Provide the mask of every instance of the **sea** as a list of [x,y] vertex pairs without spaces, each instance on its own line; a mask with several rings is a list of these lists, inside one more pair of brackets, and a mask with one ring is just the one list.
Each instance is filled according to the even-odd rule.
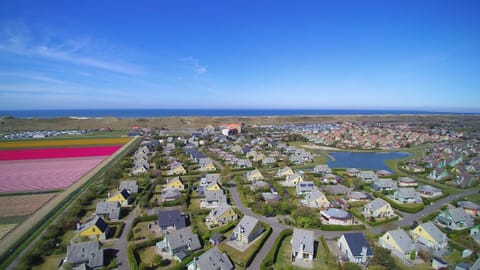
[[66,109],[64,110],[0,110],[0,117],[29,118],[53,118],[64,117],[87,118],[115,117],[120,118],[149,118],[172,117],[204,116],[211,117],[225,117],[244,116],[248,117],[259,116],[308,116],[341,115],[401,115],[436,114],[466,114],[464,113],[438,112],[415,110],[364,110],[342,109]]

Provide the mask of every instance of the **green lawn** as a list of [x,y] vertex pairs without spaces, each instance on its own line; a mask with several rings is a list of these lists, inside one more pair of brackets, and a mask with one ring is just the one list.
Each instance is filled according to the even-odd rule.
[[[250,257],[255,255],[260,247],[260,245],[265,237],[267,236],[265,232],[248,248],[248,249],[243,252],[239,251],[236,249],[228,245],[224,242],[219,245],[220,250],[221,250],[227,253],[230,258],[234,263],[236,269],[243,269],[247,268],[245,267]],[[223,235],[228,238],[229,234],[230,236],[231,231],[228,232]]]
[[152,221],[148,221],[146,222],[141,222],[139,223],[132,229],[133,233],[133,239],[153,239],[153,238],[161,236],[161,235],[153,233],[148,229],[148,224],[154,223]]
[[32,269],[33,270],[45,270],[58,269],[59,263],[60,260],[64,258],[65,258],[65,254],[61,255],[54,254],[54,255],[43,257],[44,261],[43,263],[37,266],[33,266]]

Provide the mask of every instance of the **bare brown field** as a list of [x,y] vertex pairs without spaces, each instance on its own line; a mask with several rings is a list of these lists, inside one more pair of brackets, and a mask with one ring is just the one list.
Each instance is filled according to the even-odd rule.
[[448,115],[359,115],[337,116],[333,115],[327,116],[276,116],[254,117],[174,117],[152,118],[121,118],[109,117],[90,119],[57,118],[49,119],[28,119],[4,118],[0,119],[0,133],[24,130],[43,130],[66,129],[95,129],[107,127],[115,129],[128,129],[134,126],[153,128],[182,129],[192,129],[203,128],[209,124],[215,127],[225,123],[242,122],[248,125],[291,124],[314,123],[333,123],[339,121],[348,121],[352,122],[363,121],[393,121],[406,122],[429,121],[474,121],[478,122],[479,115]]
[[41,207],[56,195],[55,193],[50,193],[48,194],[41,194],[23,195],[1,196],[0,199],[0,205],[2,206],[0,209],[0,217],[21,216],[32,215],[35,211]]

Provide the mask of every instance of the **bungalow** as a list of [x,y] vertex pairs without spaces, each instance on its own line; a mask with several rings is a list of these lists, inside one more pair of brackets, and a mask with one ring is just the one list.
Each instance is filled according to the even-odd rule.
[[418,182],[413,179],[409,177],[399,177],[397,181],[398,181],[398,185],[401,187],[414,187],[418,186]]
[[118,191],[124,190],[124,189],[128,191],[130,194],[137,193],[138,193],[138,188],[139,188],[136,180],[127,180],[125,181],[121,181],[119,186]]
[[72,265],[72,267],[78,267],[85,264],[88,268],[86,269],[95,269],[100,268],[104,266],[104,251],[101,247],[99,241],[94,240],[90,241],[70,244],[67,247],[67,252],[65,257],[64,262]]
[[333,171],[329,168],[328,164],[320,164],[322,165],[318,165],[314,167],[314,173],[317,174],[323,174],[321,175],[327,174],[331,174],[332,172]]
[[262,195],[262,199],[267,203],[272,203],[277,202],[281,200],[281,196],[278,195],[278,193],[264,192],[262,192],[261,195]]
[[183,175],[187,173],[186,169],[184,168],[182,164],[178,163],[175,163],[175,164],[171,166],[170,170],[167,171],[167,175]]
[[245,159],[238,159],[236,165],[237,168],[250,168],[252,167],[252,163],[249,160]]
[[239,218],[231,206],[225,203],[220,203],[216,208],[212,209],[206,217],[205,220],[208,226],[220,226],[226,224]]
[[121,207],[120,203],[116,202],[115,202],[99,201],[101,202],[97,202],[95,213],[95,215],[104,217],[108,216],[109,219],[113,219],[115,220],[120,218]]
[[337,185],[328,185],[323,188],[323,190],[329,194],[334,195],[344,195],[349,193],[350,191],[351,193],[351,189],[343,185],[339,185],[339,184]]
[[310,181],[304,181],[302,182],[298,182],[296,186],[296,192],[297,196],[304,196],[310,193],[315,187],[315,186],[314,182]]
[[257,237],[261,235],[264,230],[259,220],[251,216],[245,215],[240,221],[238,225],[234,229],[230,237],[230,240],[235,241],[241,244],[247,245],[256,239]]
[[358,177],[360,172],[357,168],[347,168],[346,172],[348,176],[353,177]]
[[275,176],[276,177],[285,177],[289,175],[293,175],[294,173],[292,169],[290,167],[286,166],[287,167],[284,167],[278,170]]
[[302,201],[301,199],[301,204],[308,207],[315,208],[325,208],[329,207],[330,203],[324,193],[319,190],[318,188],[314,188],[309,194],[308,193]]
[[327,184],[337,184],[339,182],[340,178],[337,176],[333,174],[329,173],[325,174],[324,173],[323,177],[319,178],[321,179],[322,183]]
[[254,169],[254,170],[247,172],[247,174],[246,176],[248,181],[251,182],[257,181],[259,180],[263,180],[264,178],[262,174],[258,169]]
[[130,195],[127,190],[123,190],[115,193],[111,196],[108,197],[106,201],[109,202],[118,202],[122,207],[127,206],[131,203],[131,199]]
[[443,193],[442,190],[437,188],[430,185],[423,185],[418,188],[418,192],[421,197],[428,198],[434,198],[442,196]]
[[445,233],[441,232],[431,221],[426,223],[420,224],[412,230],[410,232],[414,241],[420,244],[429,248],[438,250],[446,248],[448,244],[448,239]]
[[166,186],[165,184],[164,190],[176,190],[180,191],[185,189],[185,185],[184,184],[183,179],[178,176],[167,181]]
[[274,164],[276,161],[274,157],[267,157],[262,160],[262,165],[265,166]]
[[267,190],[271,188],[271,184],[267,182],[261,180],[259,181],[255,181],[250,187],[251,190]]
[[396,184],[392,179],[388,178],[380,178],[375,180],[371,186],[372,189],[376,191],[392,191],[397,189],[397,185]]
[[215,208],[221,204],[227,202],[226,196],[225,195],[222,190],[209,190],[205,191],[205,199],[201,199],[200,202],[200,208],[205,209],[210,209]]
[[284,186],[290,187],[294,187],[300,182],[304,182],[302,174],[298,173],[295,173],[291,175],[287,175],[285,179],[286,180],[282,182],[283,187]]
[[83,225],[78,225],[79,236],[82,237],[87,237],[93,239],[100,239],[104,240],[107,239],[108,234],[110,230],[108,224],[104,221],[102,217],[98,216]]
[[201,254],[199,257],[193,259],[187,266],[187,270],[231,270],[235,269],[234,266],[226,253],[220,252],[219,248],[216,246]]
[[420,196],[414,188],[402,187],[395,191],[393,195],[393,199],[400,203],[404,204],[407,203],[421,203],[423,202]]
[[214,161],[207,157],[205,158],[200,158],[199,163],[200,166],[199,171],[204,172],[208,172],[217,170],[213,162]]
[[480,205],[477,204],[470,201],[459,201],[458,203],[457,201],[457,206],[461,207],[464,209],[465,213],[471,216],[476,216],[479,214],[480,210]]
[[[221,188],[218,183],[220,182],[220,174],[216,173],[216,174],[207,173],[204,178],[201,178],[197,191],[200,193],[203,193],[209,186],[210,188],[210,190],[217,190],[221,189]],[[217,187],[216,187],[211,184],[217,184]]]
[[300,229],[294,228],[292,237],[291,242],[291,261],[294,262],[298,260],[305,262],[312,262],[314,258],[314,242],[315,236],[313,231],[304,230]]
[[157,199],[159,202],[163,202],[174,201],[181,198],[182,194],[178,190],[166,189],[161,193]]
[[437,168],[433,170],[432,171],[427,177],[433,180],[441,180],[448,176],[448,171],[445,169],[441,168]]
[[341,252],[347,257],[348,261],[355,263],[359,263],[363,264],[367,263],[369,258],[373,257],[373,253],[363,233],[346,233],[341,236],[337,242],[337,244]]
[[393,255],[397,256],[403,260],[410,260],[413,252],[417,253],[418,249],[413,241],[410,237],[405,231],[401,229],[396,229],[398,230],[389,231],[379,238],[379,245],[391,251]]
[[354,223],[354,219],[352,215],[344,210],[335,208],[328,208],[328,209],[320,211],[320,215],[321,217],[322,223],[326,224],[335,225],[351,225]]
[[364,205],[362,213],[367,218],[371,217],[380,218],[384,218],[396,216],[392,208],[389,203],[384,200],[380,198],[376,198],[376,199]]
[[377,172],[377,176],[380,177],[385,177],[390,176],[393,174],[389,171],[385,170],[378,170]]
[[436,221],[441,225],[445,227],[450,229],[457,230],[468,228],[473,226],[474,222],[473,217],[465,213],[464,209],[461,207],[456,208],[448,208],[440,213],[437,217]]
[[194,234],[191,227],[186,227],[166,234],[163,240],[156,243],[156,250],[158,253],[167,252],[170,256],[174,256],[178,261],[182,261],[186,257],[192,252],[201,249],[200,241],[197,234]]
[[361,202],[369,201],[371,200],[371,196],[363,192],[357,191],[353,191],[353,192],[348,193],[349,201],[356,202],[360,201]]
[[163,232],[178,230],[186,227],[186,215],[185,215],[178,210],[159,210],[158,213],[158,224],[160,228]]
[[363,182],[368,183],[370,183],[378,179],[377,175],[372,171],[360,171],[358,174],[358,178],[360,178]]

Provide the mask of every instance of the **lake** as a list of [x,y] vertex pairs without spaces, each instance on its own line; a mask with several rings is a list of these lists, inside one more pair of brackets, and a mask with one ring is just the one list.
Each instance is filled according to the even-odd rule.
[[329,154],[336,160],[332,161],[329,157],[328,160],[327,158],[329,167],[334,168],[355,168],[359,169],[380,170],[385,170],[392,171],[385,163],[386,160],[397,159],[401,159],[412,155],[410,153],[402,152],[333,152]]

